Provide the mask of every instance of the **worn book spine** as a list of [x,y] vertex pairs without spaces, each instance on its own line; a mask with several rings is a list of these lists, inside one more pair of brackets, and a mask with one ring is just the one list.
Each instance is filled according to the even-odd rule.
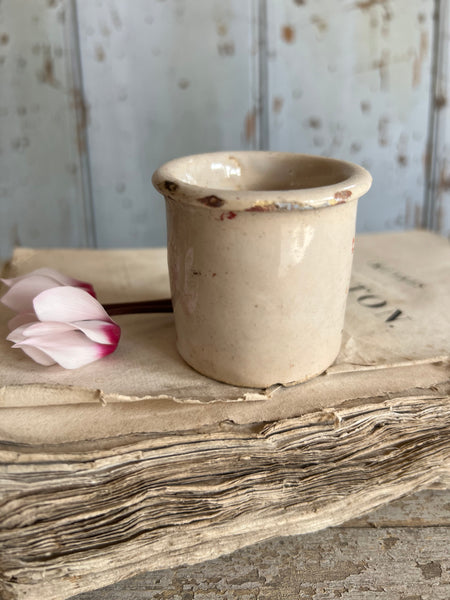
[[405,494],[450,480],[450,385],[444,384],[427,389],[410,390],[391,398],[369,398],[364,405],[347,402],[339,407],[280,421],[239,425],[229,421],[197,430],[152,434],[138,434],[84,442],[36,446],[6,442],[0,444],[1,473],[0,532],[0,597],[5,600],[59,600],[142,572],[206,560],[273,536],[311,532],[346,521]]

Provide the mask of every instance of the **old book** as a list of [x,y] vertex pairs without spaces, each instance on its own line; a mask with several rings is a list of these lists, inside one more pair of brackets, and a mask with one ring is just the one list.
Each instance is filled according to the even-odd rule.
[[[357,241],[342,350],[335,364],[323,375],[298,386],[263,389],[238,388],[213,381],[191,370],[176,353],[172,315],[129,315],[116,318],[122,328],[121,344],[115,354],[77,371],[39,367],[5,341],[9,310],[0,310],[0,495],[0,597],[57,600],[148,570],[205,560],[272,536],[313,531],[351,519],[402,495],[429,486],[450,486],[450,358],[450,248],[447,240],[427,232],[415,232],[361,236]],[[17,250],[4,275],[11,276],[47,265],[93,283],[101,302],[128,301],[169,296],[165,250]]]

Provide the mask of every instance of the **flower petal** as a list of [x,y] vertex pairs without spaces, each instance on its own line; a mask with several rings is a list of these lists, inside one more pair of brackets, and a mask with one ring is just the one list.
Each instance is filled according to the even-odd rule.
[[33,360],[37,363],[44,366],[50,366],[55,364],[55,361],[49,356],[45,353],[35,347],[16,344],[12,347],[20,349]]
[[36,275],[48,277],[60,285],[67,285],[84,289],[94,297],[96,297],[93,287],[90,283],[79,280],[76,279],[59,272],[54,269],[44,267],[35,270],[27,274],[8,279],[0,279],[4,283],[9,287],[11,287],[20,281]]
[[56,362],[66,369],[74,369],[85,365],[103,357],[111,353],[115,350],[116,346],[112,345],[99,344],[89,339],[82,333],[78,331],[66,331],[68,332],[53,335],[30,337],[17,344],[16,347],[25,348],[33,347],[43,352]]
[[72,284],[76,287],[79,287],[84,290],[88,293],[94,298],[97,298],[95,291],[93,287],[90,283],[75,280],[76,283]]
[[23,336],[26,337],[31,337],[47,335],[52,335],[62,333],[73,330],[77,329],[77,327],[69,323],[45,321],[47,322],[43,322],[39,321],[24,327]]
[[119,325],[113,322],[107,322],[100,320],[91,320],[87,321],[76,321],[71,324],[84,333],[88,338],[95,342],[103,344],[109,344],[117,346],[120,338],[121,331]]
[[64,286],[45,290],[34,298],[33,306],[39,320],[44,321],[60,321],[65,322],[91,320],[102,320],[110,322],[111,320],[101,304],[87,292],[79,288],[68,286]]
[[58,283],[65,284],[69,284],[63,280],[67,278],[65,276],[52,269],[44,267],[37,269],[25,274],[13,278],[5,279],[1,279],[1,281],[10,287],[23,280],[36,275],[48,277],[55,280]]
[[21,342],[30,337],[43,336],[51,335],[77,329],[77,328],[70,324],[55,322],[45,322],[35,321],[31,323],[26,323],[17,327],[8,335],[6,339],[17,343]]
[[32,312],[33,308],[33,300],[35,296],[46,290],[59,286],[59,284],[52,279],[48,277],[40,275],[32,275],[26,278],[23,278],[12,286],[5,295],[1,298],[1,302],[9,308],[17,312]]
[[26,323],[16,328],[7,336],[7,340],[19,343],[30,337],[45,336],[62,333],[76,329],[73,325],[59,322],[44,322],[36,321],[32,323]]
[[16,328],[12,331],[10,333],[7,337],[6,339],[9,341],[16,343],[22,342],[25,338],[24,334],[23,336],[23,331],[28,327],[27,323]]
[[30,313],[22,313],[18,314],[11,318],[8,322],[8,327],[11,332],[18,327],[25,324],[29,323],[36,322],[36,316],[34,312]]

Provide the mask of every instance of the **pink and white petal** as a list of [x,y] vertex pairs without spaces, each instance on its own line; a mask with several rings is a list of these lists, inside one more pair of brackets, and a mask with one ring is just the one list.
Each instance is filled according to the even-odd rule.
[[42,292],[59,286],[59,284],[52,279],[48,277],[40,275],[32,275],[27,278],[23,278],[12,286],[1,299],[1,302],[9,308],[17,312],[33,312],[33,299]]
[[66,333],[28,338],[16,345],[21,348],[28,347],[33,347],[43,352],[63,367],[67,369],[75,369],[90,363],[103,357],[115,350],[115,346],[111,345],[98,344],[90,340],[82,333],[78,331],[68,331]]
[[88,282],[86,282],[73,278],[51,268],[43,267],[26,274],[13,278],[6,278],[0,279],[3,283],[9,287],[11,287],[23,280],[35,276],[40,276],[47,277],[51,280],[60,285],[67,285],[80,288],[85,290],[96,299],[96,294],[92,285]]
[[7,340],[15,342],[19,342],[23,341],[27,338],[39,336],[47,336],[62,333],[77,329],[73,325],[59,322],[44,322],[36,321],[32,323],[27,323],[16,328],[7,336]]
[[93,286],[89,283],[76,279],[53,269],[44,267],[37,270],[33,272],[36,274],[44,275],[52,279],[58,283],[65,286],[69,286],[78,287],[86,291],[95,298],[96,296]]
[[87,292],[79,288],[68,286],[63,286],[45,290],[35,297],[33,304],[37,317],[42,321],[56,321],[69,322],[87,320],[104,320],[110,322],[110,318],[100,303]]
[[25,324],[35,322],[37,318],[34,312],[33,313],[22,313],[18,314],[11,318],[8,322],[8,327],[11,332],[18,327]]
[[57,282],[62,285],[74,285],[78,281],[71,277],[64,274],[54,269],[45,267],[37,270],[37,272],[52,278]]
[[78,328],[71,323],[55,322],[49,321],[43,322],[39,321],[25,327],[22,334],[26,337],[30,337],[46,335],[52,335],[62,333],[69,331],[75,330]]
[[6,339],[9,341],[16,343],[22,342],[25,338],[23,334],[24,330],[28,327],[28,324],[24,324],[16,328],[12,331],[9,334]]
[[30,346],[24,346],[20,344],[16,344],[12,347],[20,349],[33,360],[37,363],[44,366],[50,366],[56,364],[54,360],[44,352],[34,347]]
[[[32,273],[41,275],[46,276],[53,279],[62,285],[70,285],[73,280],[69,277],[62,273],[54,269],[47,267],[42,267],[33,271]],[[24,276],[27,277],[27,275]]]
[[22,279],[23,277],[22,275],[21,277],[11,278],[0,278],[0,281],[6,285],[7,287],[11,287],[14,283]]
[[52,269],[46,267],[37,269],[25,274],[12,278],[6,279],[0,279],[4,283],[9,287],[10,287],[23,280],[36,275],[48,277],[55,280],[56,282],[61,283],[58,278],[59,273]]
[[30,272],[13,278],[5,279],[1,279],[1,281],[10,287],[20,281],[27,278],[38,275],[48,277],[54,280],[58,283],[62,285],[73,285],[76,283],[83,283],[56,270],[51,268],[46,267],[42,267],[34,270]]
[[78,287],[84,290],[88,293],[94,298],[97,298],[94,288],[90,283],[81,281],[75,280],[76,283],[72,284],[73,286]]
[[71,324],[84,333],[88,338],[95,342],[103,344],[111,344],[117,346],[120,338],[121,332],[119,325],[111,321],[93,320],[87,321],[76,321]]

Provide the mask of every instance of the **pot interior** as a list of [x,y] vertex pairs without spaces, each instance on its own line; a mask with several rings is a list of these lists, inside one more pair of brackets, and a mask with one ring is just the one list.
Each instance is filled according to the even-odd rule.
[[239,152],[235,153],[217,153],[192,156],[173,161],[171,165],[174,179],[192,185],[208,188],[229,190],[280,191],[284,190],[307,189],[338,184],[348,179],[353,173],[351,164],[323,157],[273,152]]

